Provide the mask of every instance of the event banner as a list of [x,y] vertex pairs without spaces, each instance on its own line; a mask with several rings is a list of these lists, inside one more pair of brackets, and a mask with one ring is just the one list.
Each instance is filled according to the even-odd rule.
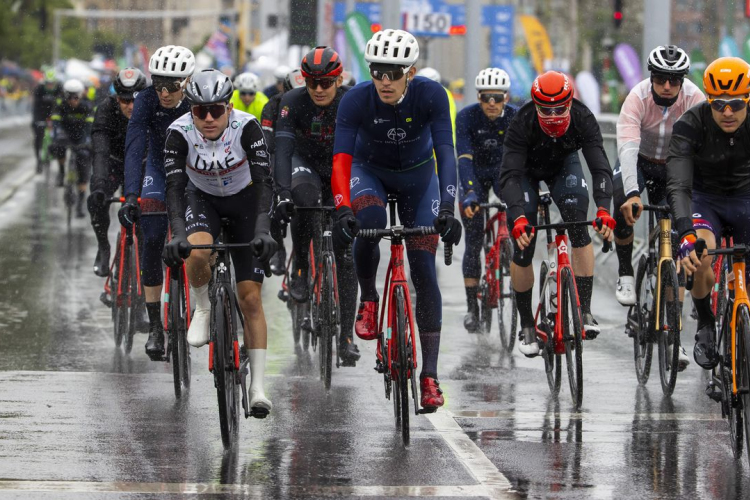
[[519,17],[531,55],[531,59],[534,67],[538,73],[544,72],[545,65],[545,61],[553,59],[553,50],[546,30],[537,17],[528,15],[521,15]]

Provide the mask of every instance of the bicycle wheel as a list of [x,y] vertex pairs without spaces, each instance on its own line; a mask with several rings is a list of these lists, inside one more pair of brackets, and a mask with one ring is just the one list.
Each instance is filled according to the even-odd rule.
[[[129,273],[129,251],[127,245],[125,251],[125,256],[123,269],[120,269],[120,246],[118,245],[115,257],[116,264],[113,270],[111,285],[112,301],[112,312],[113,320],[115,345],[119,348],[128,329],[128,319],[127,292],[123,295],[118,293],[119,287],[122,286],[123,290],[127,290]],[[122,283],[120,283],[120,276],[122,276]]]
[[491,285],[485,275],[481,279],[479,289],[480,298],[479,303],[479,312],[481,333],[486,334],[490,333],[491,329],[492,319],[493,314]]
[[239,412],[238,408],[239,396],[238,386],[235,382],[234,349],[235,330],[231,300],[224,287],[219,287],[216,294],[216,298],[213,321],[213,329],[212,336],[215,342],[213,354],[214,358],[213,367],[214,378],[218,401],[220,425],[222,441],[225,448],[229,448],[238,429],[238,420]]
[[[738,308],[735,335],[735,375],[739,394],[736,402],[735,411],[741,424],[738,428],[738,450],[734,457],[739,459],[742,454],[742,433],[744,436],[748,459],[750,463],[750,394],[747,390],[750,386],[750,312],[745,304],[740,304]],[[740,406],[742,411],[740,416]]]
[[545,364],[545,370],[549,387],[553,396],[558,396],[561,385],[561,356],[554,353],[554,332],[552,327],[554,326],[554,319],[548,322],[550,313],[551,295],[551,288],[556,284],[551,281],[546,291],[544,291],[544,286],[549,270],[547,262],[543,262],[540,268],[539,284],[540,288],[540,295],[539,328],[545,330],[548,336],[548,341],[540,345],[541,349],[541,353]]
[[124,340],[124,349],[127,354],[131,353],[133,345],[135,333],[137,315],[140,310],[140,305],[141,299],[138,293],[140,280],[139,271],[136,260],[136,250],[132,244],[127,246],[130,250],[128,254],[129,263],[128,268],[129,273],[128,302],[129,306],[128,315],[129,319],[128,328]]
[[398,363],[397,376],[398,395],[400,400],[401,432],[404,446],[410,445],[409,410],[409,401],[408,386],[410,383],[409,374],[410,370],[408,349],[410,348],[409,335],[407,328],[406,303],[404,290],[402,286],[397,286],[394,293],[396,316],[395,320],[396,331],[394,336],[396,343],[398,352],[396,358]]
[[182,269],[177,270],[178,278],[171,277],[170,292],[168,306],[168,326],[175,395],[178,399],[189,391],[191,364],[190,353],[186,338],[186,312],[187,312],[184,280],[182,274]]
[[637,327],[633,333],[634,353],[635,368],[638,381],[640,385],[645,385],[649,379],[653,353],[653,315],[655,296],[651,285],[655,280],[655,276],[646,256],[642,255],[639,261],[636,277],[636,294],[635,315],[637,323]]
[[497,281],[499,290],[498,297],[498,317],[500,336],[502,345],[508,352],[512,352],[515,342],[518,317],[515,294],[512,287],[510,273],[513,251],[510,240],[506,238],[501,245],[499,268],[499,275]]
[[559,305],[562,309],[563,331],[563,339],[565,348],[566,364],[571,395],[575,410],[580,409],[583,395],[582,326],[581,312],[578,303],[573,275],[567,267],[560,272],[561,285],[560,290],[561,296],[558,300]]
[[322,274],[320,284],[321,288],[320,293],[320,307],[319,316],[321,320],[320,330],[321,334],[320,342],[321,340],[320,357],[322,378],[326,389],[329,390],[331,385],[333,352],[333,340],[336,336],[336,318],[334,312],[335,303],[334,288],[333,265],[333,257],[326,254],[323,258]]
[[656,331],[658,343],[660,379],[664,396],[671,396],[676,382],[678,361],[680,345],[680,309],[678,297],[679,288],[674,261],[665,261],[661,266],[661,279],[659,297],[659,317],[660,323]]

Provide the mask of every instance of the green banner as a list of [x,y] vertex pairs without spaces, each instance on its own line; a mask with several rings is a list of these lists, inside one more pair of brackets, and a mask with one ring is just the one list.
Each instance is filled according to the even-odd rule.
[[[707,65],[705,57],[702,51],[696,48],[690,53],[691,67],[689,78],[690,80],[703,90],[703,74]],[[746,54],[748,49],[747,47],[748,41],[746,41],[744,45]]]
[[353,12],[347,16],[345,23],[345,34],[346,36],[350,61],[356,61],[358,73],[355,77],[358,82],[370,79],[369,69],[364,57],[365,47],[371,33],[369,20],[364,14],[357,12]]

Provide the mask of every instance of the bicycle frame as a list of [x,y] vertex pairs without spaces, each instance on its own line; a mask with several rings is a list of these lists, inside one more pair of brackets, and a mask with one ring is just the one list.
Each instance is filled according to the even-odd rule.
[[[135,250],[135,258],[137,270],[137,274],[140,275],[140,256],[138,250],[138,239],[135,224],[129,230],[122,225],[119,235],[118,248],[119,262],[113,259],[107,279],[105,281],[104,288],[106,293],[112,296],[112,291],[110,283],[113,276],[114,265],[118,263],[117,292],[113,299],[117,301],[118,306],[126,305],[129,307],[132,303],[130,296],[127,304],[123,304],[123,271],[125,263],[125,250],[127,245],[131,245]],[[137,285],[137,297],[140,298],[143,294],[142,285],[139,279]]]
[[[662,266],[665,262],[674,261],[672,250],[671,229],[671,218],[666,217],[659,219],[659,228],[654,228],[650,231],[649,240],[653,243],[658,233],[659,243],[659,256],[657,266],[657,273],[655,318],[653,328],[655,332],[661,330],[661,318],[660,318],[662,299],[661,294],[661,274]],[[649,226],[652,226],[652,222],[655,214],[650,211],[649,220]]]
[[485,225],[485,275],[487,282],[492,284],[490,291],[490,302],[495,308],[500,299],[501,290],[499,280],[499,271],[501,251],[501,246],[504,241],[510,239],[510,235],[507,228],[507,216],[505,210],[499,210],[498,212],[489,217]]
[[744,255],[742,258],[732,259],[732,266],[734,277],[732,280],[728,281],[727,286],[729,290],[735,292],[730,297],[732,308],[732,316],[730,321],[731,337],[732,367],[732,391],[734,395],[738,395],[738,390],[736,377],[737,373],[735,348],[736,344],[736,324],[737,312],[740,305],[745,304],[750,310],[750,300],[747,293],[745,285],[745,273],[746,269],[745,258]]

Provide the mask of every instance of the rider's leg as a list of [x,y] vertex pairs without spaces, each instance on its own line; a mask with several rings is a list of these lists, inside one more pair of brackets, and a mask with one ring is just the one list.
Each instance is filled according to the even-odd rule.
[[[385,189],[381,181],[374,172],[361,165],[354,164],[352,168],[351,180],[352,186],[351,191],[352,207],[362,229],[380,229],[385,228],[388,222],[386,208],[387,197]],[[380,259],[379,242],[375,240],[367,240],[356,238],[353,249],[355,269],[360,287],[360,301],[365,302],[376,302],[380,299],[376,287],[377,271]]]
[[93,229],[97,240],[98,248],[97,255],[94,266],[96,274],[100,276],[106,276],[108,270],[111,247],[108,239],[108,232],[110,224],[109,205],[106,201],[112,196],[120,185],[122,181],[111,177],[96,185],[92,179],[91,190],[92,193],[96,191],[103,193],[103,204],[100,196],[96,197],[90,196],[87,201],[88,211],[90,215],[91,223]]
[[[464,320],[464,327],[470,332],[476,332],[479,328],[479,307],[477,298],[479,283],[482,271],[481,253],[484,236],[484,225],[485,219],[483,211],[479,211],[470,219],[459,206],[462,221],[465,231],[465,249],[462,267],[467,303],[467,314]],[[487,202],[487,193],[490,187],[481,181],[475,189],[479,203]]]
[[[161,297],[163,281],[162,252],[168,228],[167,216],[143,216],[140,222],[140,226],[142,234],[141,273],[147,312],[149,320],[149,339],[146,344],[147,350],[157,356],[164,349],[163,328],[160,312]],[[143,213],[166,210],[163,201],[145,198],[140,201]]]
[[[321,224],[321,214],[307,211],[299,211],[292,219],[291,224],[292,238],[294,253],[294,263],[291,287],[291,295],[297,302],[303,302],[307,300],[309,292],[308,288],[309,250],[310,243],[314,235],[320,232]],[[315,207],[321,205],[321,183],[319,175],[314,171],[296,155],[293,159],[295,166],[292,177],[292,196],[295,206],[302,207]]]

